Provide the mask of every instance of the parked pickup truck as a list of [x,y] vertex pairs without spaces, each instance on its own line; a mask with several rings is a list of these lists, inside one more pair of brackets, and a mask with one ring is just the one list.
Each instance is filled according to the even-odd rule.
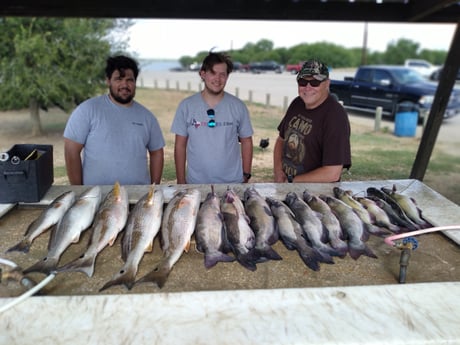
[[299,62],[298,64],[286,64],[285,70],[288,72],[290,72],[292,74],[297,74],[301,69],[303,65],[303,62]]
[[[419,113],[419,120],[422,121],[429,113],[437,87],[437,83],[431,82],[425,79],[418,73],[409,68],[400,66],[371,65],[359,67],[354,78],[345,77],[343,81],[335,80],[331,80],[330,85],[330,93],[334,95],[341,101],[345,107],[353,109],[365,110],[374,112],[379,105],[383,110],[383,115],[388,116],[394,119],[395,115],[403,102],[406,107],[409,101]],[[460,89],[453,88],[444,116],[446,118],[460,114]]]

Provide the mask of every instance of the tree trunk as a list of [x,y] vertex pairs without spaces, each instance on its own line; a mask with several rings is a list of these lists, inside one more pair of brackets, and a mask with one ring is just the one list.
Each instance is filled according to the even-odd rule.
[[32,98],[30,101],[29,106],[32,125],[32,136],[41,136],[44,134],[42,129],[39,111],[39,105],[36,99]]

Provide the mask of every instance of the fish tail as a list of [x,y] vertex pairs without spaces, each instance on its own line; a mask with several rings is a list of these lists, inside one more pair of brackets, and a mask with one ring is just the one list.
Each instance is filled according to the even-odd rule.
[[264,262],[268,260],[282,260],[282,258],[273,248],[269,246],[265,246],[264,248],[255,248],[254,250],[254,254],[257,258],[257,262]]
[[364,255],[373,258],[377,258],[377,257],[368,246],[363,243],[357,244],[353,243],[349,243],[349,252],[351,257],[355,260],[356,260],[362,255]]
[[[329,250],[325,251],[327,250],[322,249],[318,249],[318,254],[319,252],[320,257],[319,261],[328,264],[334,264],[333,258],[332,258],[331,254],[328,253]],[[333,251],[338,254],[337,255],[335,256],[339,256],[338,253],[335,251]]]
[[16,251],[25,252],[23,253],[28,253],[30,249],[32,242],[26,239],[24,239],[12,247],[7,250],[6,253]]
[[349,250],[348,245],[345,241],[341,241],[340,239],[340,241],[332,243],[331,244],[332,247],[336,250],[339,255],[337,255],[338,257],[343,258],[346,256]]
[[365,228],[367,231],[367,232],[376,236],[383,237],[389,235],[389,231],[383,228],[376,226],[372,224],[365,224]]
[[308,267],[314,271],[319,271],[320,269],[320,262],[322,259],[322,255],[315,250],[308,251],[304,250],[298,250],[299,255],[304,263],[305,263],[307,267]]
[[204,264],[206,269],[209,269],[216,265],[219,262],[231,262],[235,261],[235,258],[229,255],[225,254],[221,252],[211,254],[207,255],[205,253]]
[[151,282],[155,284],[160,288],[162,288],[165,284],[170,273],[170,269],[166,267],[158,267],[153,270],[137,281],[136,280],[135,284],[146,282]]
[[129,290],[131,290],[135,283],[135,277],[136,271],[132,269],[125,270],[123,267],[116,275],[101,288],[99,289],[99,293],[100,292],[109,288],[113,286],[119,285],[123,285]]
[[256,262],[256,258],[253,251],[249,251],[248,253],[244,254],[238,254],[237,257],[237,261],[244,267],[251,271],[255,271],[257,268],[255,262]]
[[92,277],[94,273],[94,268],[96,257],[96,255],[93,255],[89,256],[84,254],[84,255],[73,261],[57,269],[57,273],[64,272],[81,272],[85,274],[89,277]]
[[57,266],[59,258],[46,257],[36,263],[23,271],[24,275],[33,272],[39,272],[45,274],[49,274],[55,271],[56,271]]

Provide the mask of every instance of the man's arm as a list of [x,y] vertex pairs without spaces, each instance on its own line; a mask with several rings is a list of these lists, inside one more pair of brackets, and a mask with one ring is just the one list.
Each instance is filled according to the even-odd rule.
[[176,134],[175,138],[174,155],[176,174],[177,184],[185,184],[186,182],[185,176],[186,156],[186,149],[188,137],[182,136]]
[[83,181],[82,180],[82,164],[80,155],[84,145],[71,140],[64,137],[64,153],[67,173],[70,185],[82,185]]
[[[244,138],[240,138],[241,148],[242,160],[242,164],[243,172],[246,173],[251,173],[252,168],[253,152],[253,141],[252,136],[250,137]],[[244,178],[244,182],[248,182],[248,178]]]
[[339,181],[342,173],[343,165],[335,165],[331,166],[323,166],[306,173],[298,175],[294,177],[293,182],[317,182],[324,183],[335,182]]
[[283,182],[287,182],[287,177],[282,168],[282,154],[284,141],[279,135],[275,142],[273,158],[274,168],[274,182],[280,183]]
[[150,161],[150,169],[151,183],[160,184],[161,182],[162,175],[164,166],[164,150],[162,147],[161,149],[153,151],[149,151]]

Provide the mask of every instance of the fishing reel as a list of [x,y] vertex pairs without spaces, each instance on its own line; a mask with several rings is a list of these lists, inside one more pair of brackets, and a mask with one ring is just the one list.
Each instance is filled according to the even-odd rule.
[[418,240],[413,237],[407,237],[400,240],[395,241],[394,247],[401,250],[400,262],[399,283],[403,285],[406,281],[407,268],[409,264],[409,261],[412,251],[418,249]]

